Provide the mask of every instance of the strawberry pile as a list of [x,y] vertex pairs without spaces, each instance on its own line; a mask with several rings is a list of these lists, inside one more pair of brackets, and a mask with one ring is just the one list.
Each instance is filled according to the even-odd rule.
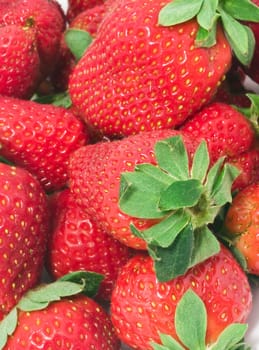
[[258,64],[259,2],[254,0],[80,0],[69,0],[66,12],[56,0],[0,0],[0,301],[0,350],[66,349],[211,350],[251,349],[246,342],[248,318],[253,307],[253,289],[258,284],[259,268],[258,215],[259,209],[259,95],[247,85],[247,78],[258,84]]

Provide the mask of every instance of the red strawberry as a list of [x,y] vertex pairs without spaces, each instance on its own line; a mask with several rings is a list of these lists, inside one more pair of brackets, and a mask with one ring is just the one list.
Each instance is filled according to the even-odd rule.
[[84,11],[103,4],[105,0],[68,0],[67,19],[69,23],[79,14]]
[[[191,269],[185,275],[164,283],[159,283],[156,277],[152,260],[149,256],[139,255],[132,258],[122,269],[112,295],[111,308],[112,321],[120,339],[133,348],[141,350],[152,349],[151,342],[162,344],[158,334],[167,334],[179,341],[175,328],[176,320],[176,309],[185,292],[191,288],[202,300],[206,308],[207,316],[206,340],[199,336],[199,345],[204,343],[204,348],[212,346],[216,341],[220,333],[233,323],[245,323],[252,307],[252,296],[247,277],[230,252],[222,246],[219,253]],[[185,315],[185,322],[183,322],[187,329],[192,320],[192,312],[190,304]],[[189,344],[195,335],[195,331],[190,327],[188,334]],[[201,325],[197,332],[201,333],[205,325]]]
[[36,35],[34,30],[35,29],[14,24],[15,25],[8,25],[0,28],[0,94],[20,98],[28,98],[32,96],[38,84],[39,72],[39,57],[35,40]]
[[0,274],[1,278],[0,299],[0,320],[4,317],[19,300],[24,293],[38,282],[40,277],[43,266],[47,240],[48,228],[48,216],[47,199],[39,183],[27,170],[0,163],[0,207],[1,213],[0,256]]
[[190,115],[211,99],[220,81],[229,67],[231,60],[231,50],[220,28],[217,33],[217,44],[208,49],[195,46],[195,36],[198,30],[197,20],[192,20],[182,24],[167,27],[157,24],[159,20],[159,12],[166,3],[159,0],[153,1],[143,1],[129,0],[125,2],[119,2],[105,18],[94,42],[74,69],[70,81],[70,92],[73,102],[81,111],[87,120],[109,137],[128,135],[155,129],[167,128],[179,125]]
[[96,349],[119,350],[120,346],[120,342],[115,334],[114,329],[109,316],[103,308],[87,295],[92,294],[91,279],[85,279],[79,274],[79,278],[74,282],[67,279],[58,281],[51,284],[39,286],[37,289],[31,290],[26,294],[7,317],[0,323],[1,337],[1,349],[9,350],[14,349],[18,350],[25,349],[30,350],[43,349]]
[[200,111],[192,116],[181,128],[182,130],[193,138],[198,139],[205,139],[207,142],[209,150],[211,162],[214,163],[218,158],[223,156],[232,157],[247,151],[250,149],[255,139],[255,132],[248,118],[233,107],[225,103],[215,102],[206,106]]
[[[140,229],[144,229],[155,222],[151,220],[135,219],[121,212],[118,205],[119,199],[120,176],[123,171],[133,171],[136,164],[145,163],[155,163],[154,154],[154,144],[159,140],[175,135],[180,135],[177,131],[167,129],[144,133],[140,135],[135,135],[121,140],[109,142],[101,142],[93,145],[89,145],[80,148],[71,155],[69,167],[70,188],[78,203],[103,229],[125,244],[134,248],[141,249],[146,248],[146,243],[141,239],[132,234],[129,227],[131,220]],[[185,140],[190,151],[194,149],[192,141],[187,138]]]
[[[69,167],[70,187],[76,201],[100,227],[126,245],[138,249],[148,249],[149,254],[154,258],[159,272],[158,277],[160,281],[165,279],[164,271],[171,267],[174,276],[182,274],[191,266],[218,252],[219,244],[207,225],[213,222],[221,207],[231,199],[231,189],[232,181],[237,177],[237,170],[227,164],[223,165],[224,159],[220,159],[210,168],[209,155],[205,140],[195,147],[196,140],[187,137],[178,131],[165,129],[148,132],[130,136],[121,140],[99,143],[79,148],[72,154]],[[181,264],[176,260],[168,257],[174,256],[176,250],[175,256],[182,255]]]
[[119,270],[128,260],[131,254],[129,249],[124,245],[115,240],[105,232],[101,230],[96,224],[81,208],[77,206],[73,197],[68,189],[56,194],[51,199],[52,217],[53,227],[50,234],[47,261],[48,270],[54,278],[58,278],[70,272],[81,270],[93,271],[104,275],[105,279],[103,280],[98,294],[103,299],[109,300]]
[[227,235],[231,241],[231,244],[244,256],[246,263],[246,268],[249,273],[259,275],[259,253],[258,230],[259,197],[259,183],[257,182],[247,186],[240,191],[238,193],[234,198],[227,212],[224,222],[224,227],[223,234]]
[[56,0],[16,0],[9,2],[0,8],[0,22],[1,26],[12,24],[17,24],[34,28],[36,32],[37,37],[35,42],[37,47],[40,59],[40,69],[43,77],[44,77],[51,72],[57,59],[60,40],[62,33],[65,28],[65,16],[61,7]]
[[0,140],[1,146],[0,155],[12,162],[27,169],[37,177],[47,191],[60,188],[66,185],[68,179],[67,168],[69,156],[71,152],[88,142],[88,135],[84,124],[73,113],[62,107],[59,107],[48,104],[42,104],[32,101],[22,100],[9,97],[0,97]]

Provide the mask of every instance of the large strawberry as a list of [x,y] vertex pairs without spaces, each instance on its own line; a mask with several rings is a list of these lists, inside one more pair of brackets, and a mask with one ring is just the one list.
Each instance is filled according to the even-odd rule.
[[17,24],[34,28],[36,32],[36,39],[35,43],[37,47],[40,59],[40,70],[43,78],[52,71],[55,61],[57,60],[60,40],[62,33],[65,28],[65,17],[62,8],[56,0],[15,0],[7,2],[0,6],[0,25],[2,26],[12,24]]
[[32,95],[38,84],[40,60],[35,41],[36,35],[34,28],[27,27],[15,24],[2,27],[0,27],[0,94],[20,98],[28,98]]
[[116,335],[109,316],[102,306],[96,303],[92,298],[95,295],[101,275],[94,276],[86,272],[78,273],[64,276],[64,278],[50,284],[37,286],[37,288],[29,291],[12,310],[0,324],[0,348],[6,350],[18,350],[25,349],[29,350],[44,349],[62,349],[73,350],[71,349],[119,350],[120,346],[120,342]]
[[[252,307],[252,293],[246,275],[228,249],[222,246],[219,253],[193,268],[182,276],[164,283],[159,283],[156,276],[152,259],[145,255],[138,255],[132,258],[122,269],[112,295],[111,306],[112,321],[120,339],[133,348],[140,350],[153,349],[151,344],[155,342],[161,344],[160,336],[170,335],[175,341],[179,341],[180,335],[185,334],[184,342],[174,347],[158,347],[154,349],[203,349],[207,348],[218,349],[216,341],[222,332],[226,331],[227,327],[234,323],[245,323]],[[176,324],[178,317],[176,310],[182,298],[188,290],[195,292],[203,301],[207,315],[207,328],[203,321],[198,328],[193,327],[201,312],[197,309],[191,309],[197,303],[192,298],[186,305],[184,320],[181,318],[181,334],[177,333]],[[226,343],[231,340],[230,332],[225,338]],[[223,349],[229,348],[223,343],[219,342]],[[173,340],[167,344],[173,345]],[[197,344],[191,346],[186,344],[193,344]]]
[[0,208],[1,226],[0,233],[0,274],[1,278],[0,299],[0,319],[2,319],[19,300],[24,293],[38,282],[40,277],[43,266],[47,240],[48,230],[48,222],[49,218],[48,214],[47,199],[39,183],[27,170],[16,167],[12,167],[0,162]]
[[70,272],[80,270],[94,271],[104,275],[104,279],[101,284],[98,296],[104,299],[109,300],[115,282],[120,268],[127,262],[131,255],[131,251],[127,247],[116,240],[98,227],[91,217],[87,215],[83,209],[77,205],[69,189],[65,189],[64,191],[54,194],[51,198],[52,227],[50,231],[47,258],[47,268],[52,277],[58,278]]
[[[252,33],[230,17],[224,1],[217,6],[216,1],[212,5],[210,0],[202,1],[196,1],[194,5],[188,1],[168,1],[152,0],[146,1],[126,0],[118,2],[105,18],[100,27],[96,39],[76,66],[71,76],[69,89],[73,102],[83,113],[85,119],[109,137],[123,136],[153,129],[158,129],[178,126],[191,114],[200,108],[212,98],[217,88],[231,64],[232,51],[223,31],[221,23],[235,53],[241,61],[248,62],[252,55]],[[197,14],[199,25],[195,18]],[[218,23],[217,18],[223,20]],[[237,43],[243,42],[241,46]]]
[[[235,169],[227,164],[223,165],[222,157],[209,169],[209,155],[205,141],[201,142],[196,149],[195,140],[187,137],[178,131],[166,129],[147,132],[130,136],[121,140],[100,143],[79,148],[71,155],[70,170],[70,188],[77,202],[106,232],[111,234],[123,243],[137,249],[147,249],[156,262],[156,266],[159,271],[158,277],[161,281],[168,277],[164,274],[165,265],[173,271],[172,277],[183,273],[191,266],[216,253],[219,249],[218,242],[206,225],[213,222],[222,205],[231,200],[231,184],[238,174]],[[177,259],[169,259],[175,251],[182,256],[181,262]]]
[[77,118],[74,114],[65,108],[47,104],[42,104],[32,101],[1,96],[0,99],[0,145],[1,143],[0,155],[12,162],[27,169],[36,176],[47,191],[60,188],[66,185],[68,179],[67,166],[70,153],[79,147],[87,143],[89,139],[87,131],[82,121]]

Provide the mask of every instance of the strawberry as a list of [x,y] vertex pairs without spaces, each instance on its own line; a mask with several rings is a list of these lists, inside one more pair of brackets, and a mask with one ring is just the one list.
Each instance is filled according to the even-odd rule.
[[[174,276],[182,274],[191,266],[218,252],[219,244],[207,225],[213,222],[221,207],[232,199],[231,194],[231,186],[238,173],[234,167],[224,164],[221,157],[211,168],[207,146],[205,141],[201,142],[198,147],[194,146],[196,141],[177,131],[168,129],[148,132],[130,136],[121,140],[99,143],[79,148],[71,156],[69,167],[70,188],[77,202],[98,224],[102,229],[130,247],[137,249],[147,249],[149,253],[154,259],[159,272],[158,277],[160,281],[167,277],[163,272],[170,266]],[[177,254],[183,254],[180,265],[177,259],[168,259],[176,250]]]
[[54,194],[51,199],[51,207],[53,227],[50,233],[47,258],[47,266],[51,276],[58,278],[72,271],[84,270],[97,272],[104,275],[105,277],[100,286],[99,295],[102,299],[109,300],[119,270],[128,260],[131,254],[130,250],[105,232],[99,229],[95,222],[76,204],[68,188],[60,192]]
[[11,162],[27,169],[38,178],[45,190],[49,191],[60,188],[66,185],[68,178],[67,167],[70,153],[79,147],[88,142],[88,135],[84,124],[71,112],[64,108],[48,104],[41,104],[34,101],[30,101],[7,97],[0,97],[0,140],[1,146],[0,155],[4,157]]
[[[187,325],[193,325],[192,319],[200,316],[200,312],[196,309],[192,310],[191,308],[195,302],[192,298],[190,303],[186,303],[188,308],[185,312],[185,319],[182,324],[188,342],[185,346],[171,347],[175,349],[198,349],[197,344],[191,347],[186,345],[192,343],[193,339],[197,339],[195,334],[197,330],[199,348],[213,348],[221,332],[226,331],[227,327],[234,323],[245,323],[252,307],[252,293],[246,275],[228,249],[222,246],[220,252],[216,255],[188,270],[186,274],[162,284],[157,279],[152,259],[146,255],[140,254],[132,258],[122,269],[117,280],[111,299],[111,315],[113,324],[119,338],[132,348],[142,350],[153,349],[151,343],[161,343],[159,335],[170,335],[175,341],[179,341],[179,337],[176,332],[176,324],[178,317],[176,310],[182,298],[187,291],[192,291],[197,294],[204,304],[207,315],[207,328],[203,323],[195,330]],[[228,348],[222,345],[222,349]],[[156,347],[160,349],[165,347]]]
[[211,163],[213,163],[220,157],[224,156],[229,157],[236,156],[250,149],[256,137],[252,125],[245,115],[244,115],[232,106],[225,103],[215,102],[206,106],[200,111],[195,114],[190,118],[181,126],[181,130],[188,134],[195,139],[205,139],[208,145]]
[[67,278],[45,285],[41,285],[27,293],[5,319],[0,324],[0,335],[1,349],[8,350],[14,349],[18,350],[25,349],[31,350],[42,349],[95,349],[119,350],[120,346],[120,342],[115,334],[114,329],[109,316],[100,304],[95,302],[89,295],[93,295],[97,282],[92,282],[92,276],[87,273],[81,274],[78,276],[64,276]]
[[0,7],[0,24],[1,26],[13,24],[19,24],[23,26],[34,28],[36,32],[36,38],[35,43],[37,47],[40,59],[40,70],[42,75],[42,79],[46,77],[52,70],[58,54],[60,39],[65,27],[65,16],[61,7],[57,1],[53,0],[39,0],[35,1],[31,0],[14,0],[16,1],[11,1]]
[[103,4],[105,0],[68,0],[67,19],[69,23],[72,22],[73,19],[82,12],[86,10],[94,8],[96,6],[102,5]]
[[0,204],[1,216],[0,253],[0,272],[1,278],[0,301],[0,320],[4,317],[19,300],[24,293],[38,282],[40,278],[43,266],[47,240],[48,228],[48,209],[46,196],[39,183],[27,170],[0,163]]
[[227,236],[230,241],[230,245],[235,247],[241,255],[242,254],[245,260],[247,272],[252,274],[259,275],[259,255],[258,232],[258,224],[259,200],[259,182],[257,182],[249,185],[237,193],[227,211],[224,223],[223,235]]
[[35,30],[32,28],[24,27],[14,24],[0,27],[0,94],[20,98],[27,98],[31,97],[37,85],[39,74],[39,57],[35,41]]
[[[73,103],[79,108],[87,121],[100,130],[108,137],[120,137],[154,129],[176,127],[183,123],[186,118],[194,113],[211,100],[225,74],[231,66],[232,52],[225,35],[230,39],[233,51],[242,62],[250,61],[252,54],[248,42],[251,37],[252,33],[238,24],[234,27],[238,34],[229,31],[232,27],[232,21],[223,4],[213,9],[208,0],[203,2],[207,4],[202,6],[200,0],[189,10],[190,1],[173,2],[156,0],[144,1],[129,0],[121,2],[117,2],[113,9],[108,13],[99,29],[97,37],[76,66],[70,78],[69,89]],[[236,37],[241,30],[246,48],[237,47]],[[216,24],[214,18],[222,18],[222,22]],[[207,15],[205,8],[210,7],[211,12]],[[199,25],[196,19],[198,15]],[[223,23],[223,31],[220,23]]]

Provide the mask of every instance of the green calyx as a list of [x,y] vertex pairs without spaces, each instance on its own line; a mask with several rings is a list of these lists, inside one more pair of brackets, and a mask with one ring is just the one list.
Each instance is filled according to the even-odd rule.
[[44,309],[52,302],[60,300],[64,297],[76,295],[81,293],[89,297],[94,297],[98,291],[100,283],[103,279],[102,275],[96,273],[83,271],[70,273],[51,283],[39,286],[39,287],[29,291],[23,296],[19,302],[0,323],[0,350],[4,348],[7,342],[9,336],[10,336],[14,333],[17,326],[18,318],[18,310],[27,312],[31,312]]
[[232,106],[235,108],[241,113],[246,116],[249,121],[250,121],[253,128],[256,134],[257,138],[259,137],[259,95],[251,93],[247,93],[246,96],[250,99],[250,103],[251,101],[250,107],[246,108],[236,107],[238,106]]
[[147,244],[149,254],[154,260],[157,277],[160,281],[166,281],[185,273],[189,268],[215,254],[220,250],[220,244],[208,227],[208,224],[212,224],[220,210],[225,204],[232,201],[231,188],[233,182],[239,173],[235,167],[229,164],[224,164],[224,159],[220,158],[212,167],[209,166],[210,162],[206,141],[201,142],[197,148],[193,157],[192,164],[181,136],[179,135],[157,142],[155,146],[155,154],[157,165],[147,164],[138,164],[133,172],[125,172],[121,174],[121,180],[119,206],[122,211],[133,217],[144,219],[156,219],[157,223],[144,231],[140,231],[132,223],[131,228],[133,234],[145,240]]
[[158,23],[163,26],[170,26],[182,23],[192,19],[196,18],[199,25],[199,29],[196,38],[196,45],[202,47],[212,47],[216,42],[217,23],[220,21],[226,36],[236,57],[243,65],[248,66],[252,59],[254,53],[255,43],[254,35],[251,29],[241,21],[259,22],[259,7],[249,0],[173,0],[161,9],[159,14]]
[[82,57],[85,51],[91,43],[93,39],[89,32],[79,29],[74,28],[70,28],[65,31],[65,41],[67,45],[77,61]]
[[[208,345],[206,343],[207,317],[206,307],[200,297],[193,291],[190,288],[182,297],[177,306],[175,316],[175,325],[176,333],[180,341],[180,342],[169,335],[164,334],[160,334],[161,344],[151,343],[152,348],[155,350],[207,350],[205,349],[214,350],[246,350],[251,349],[242,341],[247,330],[247,324],[235,323],[227,326],[219,336],[215,343]],[[187,320],[185,315],[189,315]]]

